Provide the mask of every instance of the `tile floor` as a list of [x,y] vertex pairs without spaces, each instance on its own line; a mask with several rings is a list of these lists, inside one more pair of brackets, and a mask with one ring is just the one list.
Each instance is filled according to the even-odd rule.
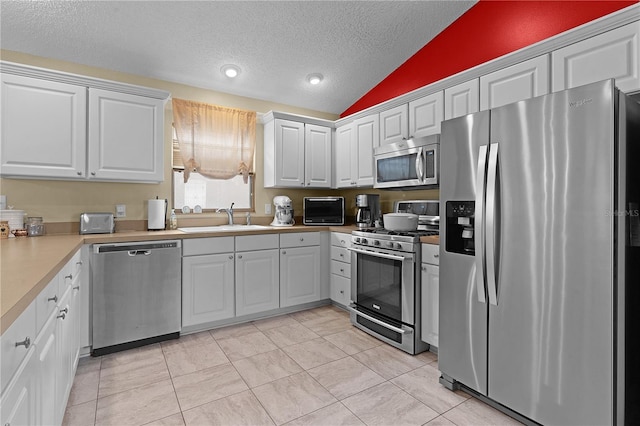
[[371,337],[352,326],[347,313],[331,305],[300,312],[185,336],[175,340],[96,358],[83,358],[79,365],[65,415],[64,425],[361,425],[502,425],[519,423],[462,392],[449,392],[438,383],[437,355],[429,352],[411,356]]

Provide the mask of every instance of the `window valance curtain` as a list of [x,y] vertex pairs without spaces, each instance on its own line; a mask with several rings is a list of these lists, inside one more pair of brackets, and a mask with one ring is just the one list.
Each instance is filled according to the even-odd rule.
[[255,144],[256,113],[252,111],[241,110],[193,101],[177,99],[172,99],[174,126],[184,167],[184,182],[188,181],[190,173],[194,171],[206,177],[217,179],[230,179],[242,173],[246,183],[249,173],[253,173],[253,164]]

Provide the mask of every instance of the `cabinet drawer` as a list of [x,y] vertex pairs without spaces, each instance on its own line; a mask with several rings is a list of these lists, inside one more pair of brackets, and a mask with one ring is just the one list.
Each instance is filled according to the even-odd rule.
[[58,298],[65,291],[66,287],[76,280],[80,273],[82,264],[81,259],[80,251],[78,250],[68,262],[64,265],[59,274],[59,279]]
[[331,244],[332,246],[336,246],[348,248],[351,246],[351,235],[352,234],[332,232],[334,233],[331,233]]
[[36,330],[40,330],[45,324],[51,313],[53,312],[62,296],[62,291],[59,290],[59,279],[60,275],[58,273],[51,281],[41,292],[37,297],[35,302],[36,306]]
[[208,254],[216,254],[232,252],[234,251],[234,237],[231,236],[227,237],[215,237],[207,238],[187,239],[183,240],[183,256],[201,255]]
[[235,237],[236,241],[236,252],[259,250],[270,249],[277,249],[279,245],[279,239],[278,234],[261,234],[259,235],[243,236],[239,236]]
[[304,232],[302,233],[292,233],[280,234],[280,248],[286,248],[320,245],[320,232]]
[[332,260],[330,266],[331,273],[334,274],[339,275],[346,278],[350,278],[351,274],[351,265],[347,263],[341,262],[334,260]]
[[344,306],[348,306],[351,300],[350,293],[351,295],[351,286],[350,279],[335,274],[331,274],[330,281],[330,296],[333,301],[338,303]]
[[427,244],[422,244],[422,262],[435,265],[439,265],[439,245]]
[[331,258],[332,260],[336,260],[342,262],[350,263],[351,258],[351,254],[348,249],[340,247],[333,246],[332,245],[330,249],[331,251]]
[[16,346],[16,342],[22,342],[29,338],[29,347],[33,344],[36,336],[36,303],[32,302],[27,308],[3,334],[0,339],[1,345],[0,352],[0,356],[2,360],[0,370],[0,377],[1,389],[4,390],[18,368],[21,362],[28,353],[28,348],[24,345]]

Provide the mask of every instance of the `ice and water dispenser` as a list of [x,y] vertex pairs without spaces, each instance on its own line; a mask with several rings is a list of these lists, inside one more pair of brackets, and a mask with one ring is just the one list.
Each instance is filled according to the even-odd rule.
[[474,237],[474,225],[475,201],[446,201],[446,251],[468,255],[475,256]]

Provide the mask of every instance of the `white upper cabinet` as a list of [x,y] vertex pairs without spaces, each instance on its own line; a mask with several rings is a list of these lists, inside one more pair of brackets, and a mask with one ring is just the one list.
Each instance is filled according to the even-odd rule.
[[87,100],[86,87],[2,73],[2,98],[1,119],[2,133],[0,174],[7,176],[25,177],[36,176],[56,178],[84,178],[86,167],[86,104]]
[[477,112],[479,111],[479,80],[478,78],[450,87],[444,90],[444,119],[446,120],[458,117]]
[[358,187],[373,187],[373,149],[379,145],[379,114],[373,114],[355,120],[351,123],[341,126],[336,130],[335,153],[334,161],[335,169],[335,180],[337,188]]
[[158,182],[163,181],[164,105],[163,100],[97,89],[89,89],[89,178],[103,180]]
[[408,113],[408,104],[403,104],[385,111],[380,112],[379,116],[380,124],[380,145],[385,145],[398,142],[408,138],[409,134]]
[[412,101],[394,108],[380,112],[380,145],[395,143],[411,138],[427,136],[440,133],[440,126],[444,116],[444,96],[442,90]]
[[480,77],[480,110],[486,110],[522,100],[531,98],[549,93],[549,60],[548,55],[543,55],[494,72]]
[[552,52],[552,91],[558,91],[614,77],[616,86],[624,92],[632,92],[640,89],[640,20],[596,36],[578,42]]
[[332,127],[288,119],[270,117],[264,125],[264,187],[299,188],[303,187],[316,188],[330,188],[332,184]]
[[135,182],[160,182],[164,180],[164,102],[169,96],[168,92],[87,77],[9,63],[0,61],[2,81],[2,106],[0,115],[2,132],[1,146],[0,175],[7,177],[82,180],[88,179],[104,181]]
[[331,175],[332,171],[332,163],[331,159],[332,147],[332,130],[328,127],[309,124],[305,124],[305,142],[304,146],[305,154],[305,186],[319,188],[330,188],[332,183]]
[[409,137],[420,137],[432,135],[440,133],[441,125],[444,115],[444,93],[440,91],[410,102],[408,106],[409,110]]

